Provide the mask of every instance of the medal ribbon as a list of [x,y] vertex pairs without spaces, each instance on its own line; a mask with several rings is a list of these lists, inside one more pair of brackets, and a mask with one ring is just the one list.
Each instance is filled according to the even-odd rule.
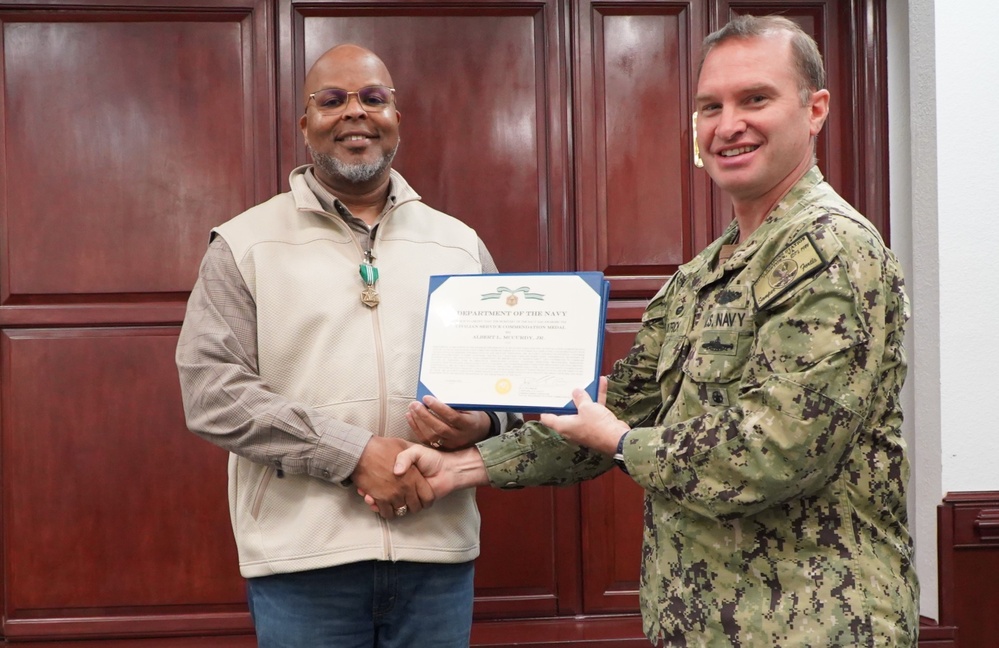
[[367,262],[362,262],[359,267],[359,273],[365,285],[373,287],[376,283],[379,275],[378,268]]

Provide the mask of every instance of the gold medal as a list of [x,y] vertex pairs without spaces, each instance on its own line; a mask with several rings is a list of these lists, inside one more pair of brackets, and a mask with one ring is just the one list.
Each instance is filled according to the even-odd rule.
[[377,306],[379,302],[379,296],[377,290],[372,286],[365,286],[361,294],[361,301],[370,308]]

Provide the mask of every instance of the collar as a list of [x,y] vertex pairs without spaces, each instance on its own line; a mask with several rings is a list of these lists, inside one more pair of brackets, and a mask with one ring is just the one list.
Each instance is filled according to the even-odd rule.
[[[337,217],[356,230],[356,224],[363,226],[363,231],[369,231],[367,224],[352,215],[344,205],[315,178],[314,165],[308,164],[293,169],[289,175],[290,192],[299,211],[308,211],[321,213],[329,217]],[[422,198],[406,181],[400,173],[390,169],[389,196],[384,209],[376,221],[376,225],[384,220],[398,207],[408,202],[418,201]]]
[[[817,165],[813,165],[789,190],[774,206],[771,211],[760,225],[747,240],[741,242],[738,248],[724,264],[726,270],[745,265],[775,230],[783,226],[787,219],[800,212],[807,203],[804,199],[820,184],[824,182],[824,178]],[[733,230],[737,232],[737,224],[734,228],[732,223],[719,240],[723,242],[735,241],[738,234],[732,235]],[[713,255],[710,260],[714,260],[717,255]]]
[[394,208],[397,201],[397,197],[394,191],[395,186],[394,179],[390,177],[387,200],[383,209],[371,226],[359,218],[353,215],[340,199],[327,189],[315,175],[314,166],[310,166],[304,173],[306,183],[327,214],[339,216],[353,229],[367,234],[380,224],[387,213]]
[[[824,181],[823,175],[817,166],[813,166],[798,181],[776,204],[761,224],[747,240],[742,241],[729,259],[721,264],[717,264],[713,272],[702,274],[704,280],[700,283],[709,283],[727,271],[744,266],[753,256],[774,231],[789,217],[799,212],[806,203],[803,199],[818,185]],[[738,223],[733,220],[726,228],[722,235],[689,262],[679,267],[678,272],[685,274],[697,273],[707,266],[715,265],[723,245],[731,244],[739,239]]]

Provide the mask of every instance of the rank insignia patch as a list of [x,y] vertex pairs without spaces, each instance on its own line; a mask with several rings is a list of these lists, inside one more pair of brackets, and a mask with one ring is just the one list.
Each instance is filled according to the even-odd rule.
[[792,242],[775,257],[763,273],[753,284],[753,295],[758,309],[764,308],[802,280],[826,267],[829,263],[823,257],[810,235],[806,233]]

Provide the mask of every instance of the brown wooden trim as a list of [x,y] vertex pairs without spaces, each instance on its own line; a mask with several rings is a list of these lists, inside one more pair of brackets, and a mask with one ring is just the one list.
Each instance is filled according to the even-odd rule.
[[[860,10],[853,13],[857,21],[852,32],[856,57],[857,100],[855,106],[855,118],[860,140],[855,168],[856,206],[882,233],[886,241],[890,240],[890,218],[888,128],[887,35],[886,0],[862,0]],[[864,34],[875,34],[873,39],[865,38]]]
[[6,306],[0,307],[0,327],[90,326],[115,325],[147,325],[151,324],[180,325],[184,318],[186,302],[169,301],[160,303],[138,303],[78,304]]
[[999,564],[999,491],[969,491],[947,493],[938,509],[938,557],[940,626],[957,628],[962,643],[970,647],[993,645],[999,624],[994,613],[999,595],[994,575]]
[[964,491],[962,492],[948,492],[943,499],[943,504],[973,506],[977,505],[994,506],[999,500],[999,491]]
[[[107,638],[122,638],[155,635],[162,637],[173,635],[209,634],[220,635],[246,634],[252,631],[252,624],[248,612],[212,613],[166,615],[100,616],[85,618],[45,619],[38,620],[22,619],[7,620],[3,625],[7,641],[45,639],[98,637]],[[101,645],[109,644],[105,639]]]
[[577,646],[584,642],[588,648],[613,648],[619,646],[649,646],[642,630],[641,617],[636,614],[604,617],[586,617],[484,622],[477,622],[473,625],[471,647],[476,648],[503,648],[515,646],[528,646],[532,648],[549,648]]
[[189,637],[125,639],[111,640],[104,639],[94,640],[64,640],[24,643],[11,641],[7,642],[0,640],[0,645],[7,646],[33,646],[37,648],[257,648],[256,638],[251,634],[241,634],[243,635]]
[[952,506],[941,505],[937,510],[937,527],[939,603],[940,622],[945,625],[952,625],[955,621],[953,576],[954,572],[954,559],[953,552],[949,549],[953,546],[954,532],[954,511]]
[[[476,622],[473,627],[471,648],[504,648],[516,646],[527,646],[533,648],[555,648],[580,645],[583,641],[589,648],[615,648],[619,646],[647,646],[648,642],[642,633],[640,618],[636,616],[617,616],[601,618],[547,619],[520,621],[496,621]],[[67,641],[32,642],[38,648],[254,648],[258,645],[250,633],[229,636]],[[939,625],[933,620],[922,616],[920,620],[919,647],[924,648],[958,648],[957,628]],[[1,642],[6,646],[13,642]]]
[[957,628],[950,626],[940,626],[932,619],[920,616],[919,638],[918,642],[920,647],[927,648],[957,648],[958,644],[957,641],[958,635]]

